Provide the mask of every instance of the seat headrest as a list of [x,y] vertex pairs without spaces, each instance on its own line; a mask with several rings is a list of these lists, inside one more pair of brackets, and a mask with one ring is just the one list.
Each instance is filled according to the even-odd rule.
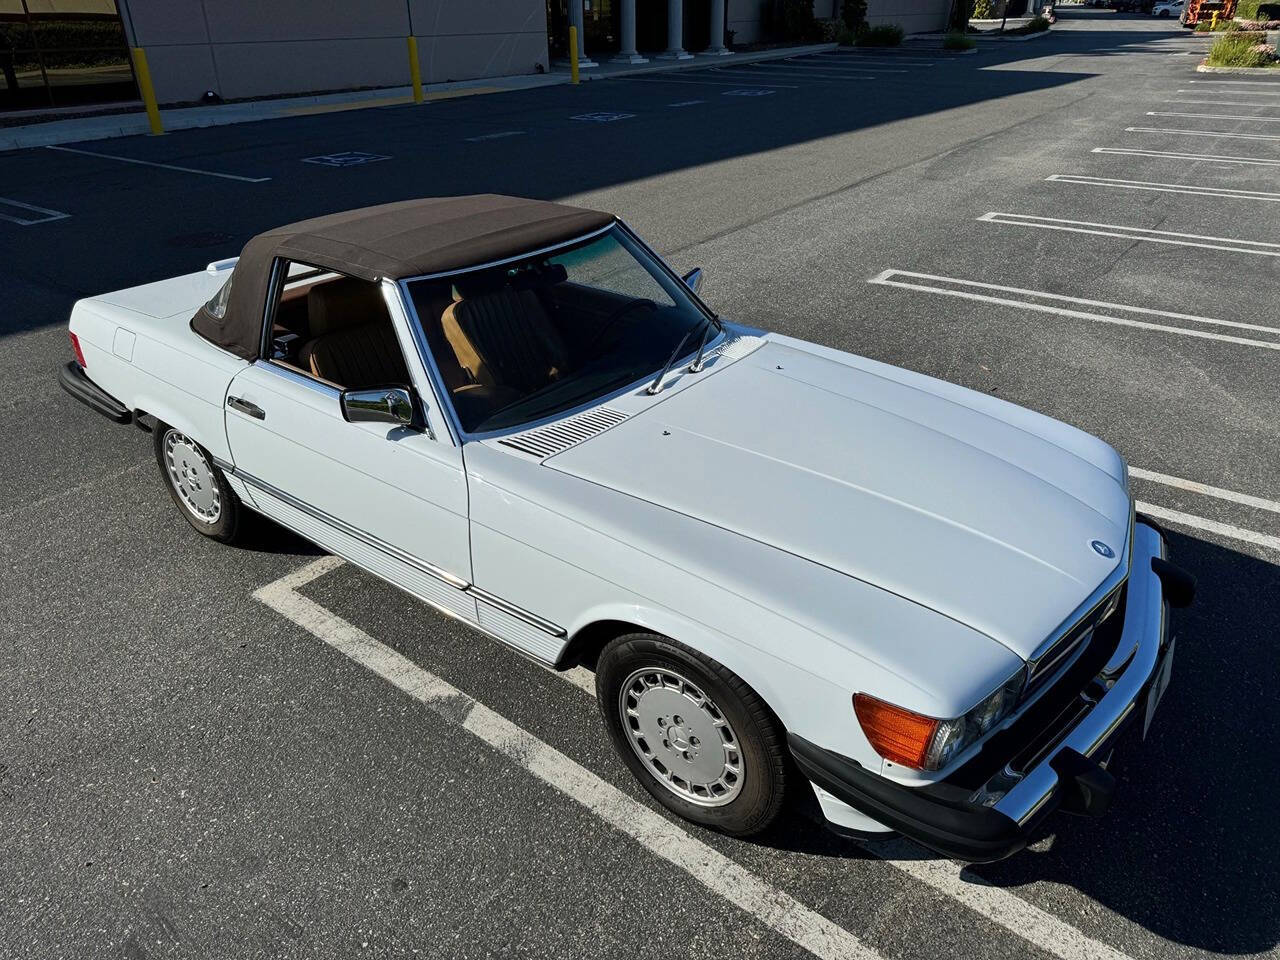
[[387,315],[385,303],[379,285],[370,282],[352,278],[343,278],[315,285],[309,290],[307,301],[310,336],[316,337],[339,330],[383,320]]

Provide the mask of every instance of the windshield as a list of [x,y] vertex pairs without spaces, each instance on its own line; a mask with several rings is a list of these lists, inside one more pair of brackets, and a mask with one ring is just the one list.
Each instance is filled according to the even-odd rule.
[[463,429],[471,433],[518,427],[591,401],[661,369],[684,337],[690,354],[697,349],[708,315],[692,300],[685,285],[672,277],[617,225],[601,236],[538,256],[437,279],[411,281],[406,285]]

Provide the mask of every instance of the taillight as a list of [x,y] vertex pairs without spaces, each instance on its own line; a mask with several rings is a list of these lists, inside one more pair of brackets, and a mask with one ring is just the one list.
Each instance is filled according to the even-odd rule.
[[73,332],[68,332],[76,361],[82,369],[87,368],[87,364],[80,344],[77,335]]
[[916,769],[925,769],[928,750],[940,721],[921,715],[859,692],[853,699],[855,713],[865,735],[875,751],[887,760]]

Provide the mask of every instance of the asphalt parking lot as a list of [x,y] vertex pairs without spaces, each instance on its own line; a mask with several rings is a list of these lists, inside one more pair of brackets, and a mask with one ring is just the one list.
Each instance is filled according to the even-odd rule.
[[[1195,72],[1203,42],[1164,20],[1067,10],[1050,36],[958,56],[927,48],[829,54],[449,100],[0,154],[0,369],[10,387],[0,405],[0,825],[0,957],[698,956],[1175,958],[1280,954],[1280,774],[1274,760],[1280,567],[1280,80]],[[1178,614],[1175,677],[1146,742],[1130,735],[1112,766],[1123,787],[1105,820],[1056,817],[1035,847],[1005,862],[963,869],[902,841],[865,848],[830,836],[807,809],[753,842],[726,838],[660,815],[603,739],[588,676],[552,674],[265,523],[248,548],[224,548],[193,535],[160,486],[146,434],[114,426],[58,391],[53,372],[69,356],[64,323],[75,298],[200,269],[266,228],[321,213],[414,196],[493,191],[567,200],[618,212],[679,269],[706,268],[705,299],[726,315],[992,392],[1103,436],[1131,462],[1139,508],[1167,525],[1174,557],[1200,579],[1197,605]],[[456,692],[443,702],[420,693],[432,682]]]

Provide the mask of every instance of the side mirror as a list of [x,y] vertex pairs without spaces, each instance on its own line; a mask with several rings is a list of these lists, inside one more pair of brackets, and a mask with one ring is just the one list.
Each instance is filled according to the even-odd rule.
[[704,274],[702,268],[695,268],[683,276],[683,281],[695,294],[699,293],[702,285]]
[[349,422],[366,422],[389,423],[397,426],[419,429],[423,422],[415,396],[410,388],[402,386],[387,386],[375,388],[343,390],[340,396],[340,403],[343,416]]

